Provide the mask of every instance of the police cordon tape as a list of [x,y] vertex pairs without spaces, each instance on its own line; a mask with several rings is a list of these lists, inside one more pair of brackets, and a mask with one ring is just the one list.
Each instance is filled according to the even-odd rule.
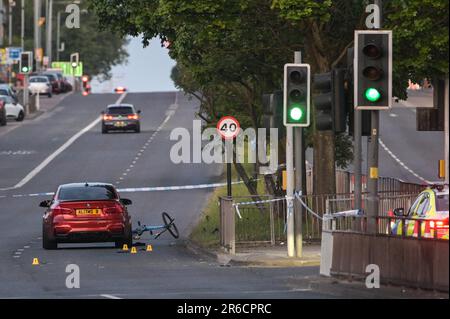
[[[245,202],[235,203],[233,205],[239,218],[242,219],[242,216],[239,209],[239,206],[254,205],[269,203],[288,200],[297,199],[301,204],[307,211],[318,219],[322,220],[325,218],[318,214],[308,207],[306,203],[302,200],[301,195],[302,197],[302,192],[294,192],[294,197],[289,197],[277,198],[268,200],[256,201]],[[351,210],[330,214],[329,215],[333,217],[350,216],[360,216],[363,214],[362,210]]]
[[[225,186],[228,184],[225,182],[221,183],[204,184],[192,185],[173,186],[151,187],[129,188],[116,189],[120,193],[145,192],[171,191],[184,190],[206,189],[211,188],[216,188]],[[0,195],[0,199],[10,197],[14,198],[29,197],[52,196],[56,193],[52,192],[41,192],[43,193],[21,194],[17,194],[9,196],[5,195]],[[238,182],[232,182],[233,185],[244,183],[240,181]]]

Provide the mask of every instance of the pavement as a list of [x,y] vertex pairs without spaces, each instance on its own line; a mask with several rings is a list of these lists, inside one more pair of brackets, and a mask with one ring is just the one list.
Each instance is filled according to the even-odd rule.
[[236,252],[234,255],[228,254],[218,250],[214,250],[213,253],[220,264],[227,265],[239,265],[253,267],[293,267],[316,266],[320,266],[320,254],[321,250],[320,245],[305,245],[303,248],[303,253],[302,257],[287,257],[287,247],[284,245],[278,245],[276,246],[239,247],[236,248]]
[[[170,159],[170,151],[175,142],[170,137],[174,128],[185,128],[192,133],[192,121],[199,106],[196,101],[179,92],[153,92],[149,93],[129,93],[124,96],[113,94],[94,94],[84,97],[79,94],[71,94],[36,118],[27,120],[10,131],[7,126],[0,128],[0,298],[155,298],[188,299],[228,298],[241,299],[257,298],[266,299],[337,298],[379,298],[385,290],[369,290],[360,285],[350,289],[345,285],[324,281],[319,275],[319,266],[306,264],[301,267],[281,267],[280,263],[269,266],[245,264],[241,262],[260,262],[262,252],[239,252],[243,260],[225,263],[214,256],[195,253],[184,244],[192,228],[198,221],[205,203],[211,194],[212,189],[193,189],[178,191],[162,190],[147,192],[127,192],[120,195],[133,201],[130,211],[134,227],[138,220],[151,225],[161,223],[161,212],[166,211],[174,217],[181,236],[176,241],[166,233],[156,240],[147,235],[135,243],[137,254],[126,253],[109,243],[89,244],[65,244],[52,251],[42,249],[41,233],[43,209],[39,207],[39,202],[51,197],[42,193],[53,192],[62,183],[86,181],[100,181],[113,183],[119,188],[135,188],[216,183],[222,180],[222,164],[174,164]],[[101,134],[100,123],[96,122],[105,106],[115,102],[120,98],[142,110],[141,133],[121,133]],[[80,288],[67,288],[66,283],[72,265],[78,266],[80,271]],[[396,288],[386,296],[394,298],[406,298],[410,295]],[[274,259],[282,259],[281,251],[273,251]],[[154,247],[150,253],[144,249],[149,243]],[[431,295],[418,293],[417,297],[426,298]],[[31,264],[38,257],[39,265]]]

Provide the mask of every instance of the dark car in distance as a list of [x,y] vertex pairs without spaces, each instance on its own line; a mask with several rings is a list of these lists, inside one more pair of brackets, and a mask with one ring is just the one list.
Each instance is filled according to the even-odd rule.
[[117,105],[109,105],[105,111],[102,111],[102,133],[105,134],[112,130],[122,130],[120,131],[132,130],[139,134],[140,130],[140,110],[136,110],[132,104],[119,104]]

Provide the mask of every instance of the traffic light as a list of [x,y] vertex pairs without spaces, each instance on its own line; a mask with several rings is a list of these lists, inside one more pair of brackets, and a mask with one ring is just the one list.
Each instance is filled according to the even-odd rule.
[[20,58],[20,63],[19,67],[20,69],[20,73],[24,74],[28,74],[32,72],[33,70],[33,57],[32,52],[28,51],[29,52],[22,52]]
[[[345,81],[347,89],[347,110],[349,121],[348,120],[349,134],[350,136],[354,136],[354,114],[355,110],[354,101],[354,47],[348,49],[347,56],[347,72],[345,77]],[[371,111],[361,111],[361,130],[362,136],[371,136]]]
[[284,104],[283,108],[284,112],[284,126],[307,127],[310,125],[310,66],[307,64],[286,64],[284,70]]
[[70,63],[72,67],[73,68],[74,68],[78,67],[79,63],[79,53],[72,53],[70,56]]
[[377,110],[390,109],[392,105],[392,31],[355,31],[355,48],[354,77],[355,88],[354,95],[355,106],[357,109],[372,110]]
[[345,85],[346,80],[345,78],[347,70],[345,69],[333,69],[331,72],[322,74],[315,75],[314,80],[314,88],[321,93],[314,96],[314,103],[316,111],[316,128],[320,131],[326,131],[330,130],[336,133],[345,132],[347,127],[347,89]]
[[91,88],[89,81],[89,77],[85,75],[85,76],[82,77],[82,79],[83,93],[82,91],[83,96],[86,96],[90,94]]
[[269,133],[271,128],[278,128],[278,136],[280,139],[284,137],[286,131],[284,127],[283,120],[283,91],[276,91],[271,94],[264,94],[262,99],[263,111],[262,122],[263,120],[263,127],[267,129],[267,133]]

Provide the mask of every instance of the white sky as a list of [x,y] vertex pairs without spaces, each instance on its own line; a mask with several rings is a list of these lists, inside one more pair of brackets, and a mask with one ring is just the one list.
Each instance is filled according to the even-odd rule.
[[94,93],[104,92],[112,93],[115,87],[119,86],[123,86],[127,88],[129,92],[142,92],[171,91],[176,90],[170,77],[171,70],[175,63],[168,55],[168,50],[162,47],[159,39],[153,39],[148,47],[144,48],[140,38],[131,38],[127,50],[129,54],[128,63],[124,65],[119,65],[112,68],[113,79],[99,84],[97,81],[92,81],[92,89]]

